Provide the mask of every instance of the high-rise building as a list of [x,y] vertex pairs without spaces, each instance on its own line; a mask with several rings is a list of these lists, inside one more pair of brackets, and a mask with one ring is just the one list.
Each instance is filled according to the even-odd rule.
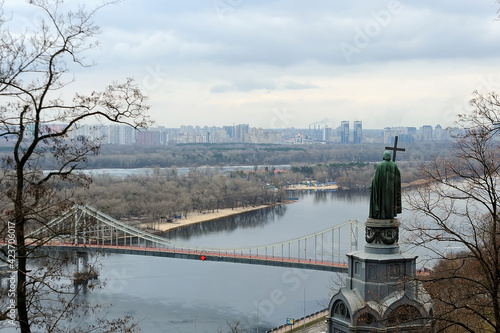
[[446,135],[446,130],[442,128],[442,126],[438,124],[438,125],[435,126],[434,131],[434,137],[437,141],[441,141],[445,139]]
[[[394,143],[394,139],[396,135],[397,136],[408,135],[408,127],[385,127],[384,130],[383,134],[384,138],[383,142],[386,144],[390,144]],[[407,142],[409,141],[404,141]]]
[[322,140],[326,142],[330,142],[331,141],[332,133],[332,128],[325,126],[323,129],[323,136]]
[[425,126],[422,126],[420,130],[421,130],[422,140],[424,141],[428,141],[432,140],[433,136],[433,130],[432,126],[428,125],[423,125]]
[[354,125],[353,123],[354,129],[354,138],[353,140],[354,144],[358,144],[362,143],[362,121],[354,121]]
[[341,122],[340,133],[340,143],[343,144],[349,144],[349,121],[343,121]]
[[235,137],[238,142],[246,142],[247,140],[248,135],[249,131],[249,125],[247,124],[240,124],[235,126]]
[[228,138],[234,138],[235,136],[235,129],[234,125],[232,126],[223,126],[223,130],[227,133]]
[[[107,135],[106,130],[107,127],[102,125],[75,124],[72,129],[69,136],[70,138],[75,139],[78,137],[83,137],[89,140],[95,140],[105,139]],[[108,143],[105,140],[104,143]]]
[[120,126],[119,139],[119,144],[126,145],[134,144],[136,141],[136,133],[134,129],[132,127],[128,126],[122,126],[124,125]]

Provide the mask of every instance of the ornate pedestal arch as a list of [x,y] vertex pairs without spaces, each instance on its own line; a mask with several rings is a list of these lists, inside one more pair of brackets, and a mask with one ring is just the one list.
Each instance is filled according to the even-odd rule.
[[397,219],[385,220],[368,219],[366,223],[366,243],[364,251],[351,252],[347,255],[349,265],[346,286],[342,288],[331,298],[329,306],[329,315],[327,319],[329,333],[366,332],[432,332],[433,328],[430,318],[432,311],[431,299],[421,284],[415,281],[416,267],[416,256],[401,252],[398,243],[398,234],[399,223]]

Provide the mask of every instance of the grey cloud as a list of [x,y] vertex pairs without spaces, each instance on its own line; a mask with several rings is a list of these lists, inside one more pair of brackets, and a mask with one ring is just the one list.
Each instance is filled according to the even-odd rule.
[[[431,1],[360,1],[342,2],[326,0],[294,1],[241,1],[222,20],[211,5],[212,1],[191,1],[187,2],[148,0],[142,1],[135,24],[130,24],[130,12],[116,13],[128,18],[122,29],[128,29],[121,42],[126,41],[135,33],[144,34],[138,38],[147,38],[152,35],[166,36],[164,40],[159,39],[157,43],[136,43],[136,52],[146,58],[156,55],[162,57],[163,62],[174,65],[201,64],[220,66],[237,66],[257,64],[286,68],[312,61],[332,65],[343,65],[351,63],[365,63],[412,59],[419,59],[496,56],[500,51],[500,43],[497,43],[500,22],[492,23],[497,7],[493,1],[488,1],[442,0],[446,3]],[[391,3],[398,3],[402,13],[389,13]],[[120,43],[120,36],[112,36],[115,43]],[[126,8],[127,1],[120,7]],[[244,88],[236,86],[236,90]]]

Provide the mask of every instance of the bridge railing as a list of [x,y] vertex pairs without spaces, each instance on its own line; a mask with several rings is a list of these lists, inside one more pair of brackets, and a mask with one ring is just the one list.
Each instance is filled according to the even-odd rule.
[[301,264],[312,264],[320,266],[335,267],[347,267],[346,261],[329,260],[324,258],[310,259],[283,256],[277,255],[253,254],[249,252],[242,251],[208,250],[199,250],[190,248],[172,247],[159,247],[128,245],[113,245],[89,244],[82,246],[76,246],[70,242],[59,241],[54,239],[44,244],[47,246],[53,246],[59,248],[66,247],[71,249],[103,250],[125,250],[125,253],[141,254],[140,252],[148,253],[146,252],[159,253],[169,253],[178,255],[182,258],[183,255],[190,256],[197,256],[198,259],[212,259],[216,258],[223,259],[232,258],[236,263],[240,259],[246,262],[250,260],[259,261],[275,262]]
[[[201,247],[178,243],[133,227],[122,222],[116,220],[92,207],[85,205],[75,207],[48,223],[43,227],[27,235],[50,244],[71,244],[75,246],[94,246],[122,248],[139,248],[192,253],[198,253],[208,255],[231,255],[235,258],[239,256],[247,258],[264,258],[268,259],[277,258],[281,260],[293,260],[297,262],[331,263],[335,262],[339,263],[344,261],[345,253],[358,248],[358,230],[365,231],[360,220],[349,220],[333,227],[313,234],[281,242],[271,244],[233,248],[221,248]],[[64,230],[55,238],[59,226],[64,226]],[[346,228],[348,232],[348,237],[344,237]]]
[[[26,238],[32,238],[32,244],[44,245],[102,248],[107,248],[167,252],[182,254],[206,256],[241,258],[260,260],[276,260],[284,262],[307,263],[344,266],[346,263],[345,254],[354,250],[358,250],[359,236],[359,231],[364,232],[364,224],[358,220],[350,220],[319,232],[285,241],[262,245],[233,248],[218,248],[194,246],[169,240],[140,229],[135,228],[89,206],[83,205],[74,207],[57,218],[47,223],[42,227],[28,234]],[[417,264],[424,273],[431,270],[423,258]]]

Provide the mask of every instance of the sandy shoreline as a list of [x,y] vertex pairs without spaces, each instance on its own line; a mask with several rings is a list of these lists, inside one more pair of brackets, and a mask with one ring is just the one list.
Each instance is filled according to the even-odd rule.
[[195,213],[193,212],[188,214],[187,218],[183,218],[172,222],[158,222],[142,223],[140,227],[151,230],[162,231],[168,231],[177,228],[193,224],[205,222],[215,220],[222,218],[247,212],[261,209],[263,208],[272,207],[276,205],[288,203],[288,202],[274,204],[268,205],[250,206],[245,208],[239,207],[233,209],[229,208],[216,210],[215,212],[207,212],[203,214]]
[[[291,203],[289,201],[267,205],[251,206],[245,208],[239,207],[232,209],[230,208],[220,209],[213,212],[199,213],[192,212],[188,214],[187,218],[184,217],[173,222],[155,222],[141,223],[140,227],[144,229],[159,231],[165,232],[177,228],[193,224],[216,220],[222,218],[243,213],[277,205]],[[317,186],[296,185],[287,187],[290,190],[337,190],[339,186],[335,185]]]
[[[184,217],[173,222],[155,222],[141,223],[140,227],[145,229],[165,232],[177,228],[193,224],[216,220],[222,218],[243,213],[277,205],[291,203],[289,202],[283,202],[269,205],[250,206],[245,208],[239,207],[232,209],[230,208],[220,209],[213,212],[199,213],[192,212],[188,214],[187,218]],[[339,186],[335,185],[317,186],[296,185],[287,187],[290,190],[337,190]]]
[[[284,202],[267,205],[251,206],[245,208],[239,207],[232,209],[230,208],[220,209],[213,212],[199,213],[192,212],[188,214],[187,218],[183,218],[172,222],[155,222],[141,223],[140,227],[144,229],[165,232],[177,228],[198,223],[201,223],[244,213],[278,205],[291,203],[295,201],[284,201]],[[287,190],[337,190],[339,186],[335,185],[315,186],[297,185],[287,186]],[[426,183],[422,179],[409,184],[405,183],[402,188],[423,183]]]

